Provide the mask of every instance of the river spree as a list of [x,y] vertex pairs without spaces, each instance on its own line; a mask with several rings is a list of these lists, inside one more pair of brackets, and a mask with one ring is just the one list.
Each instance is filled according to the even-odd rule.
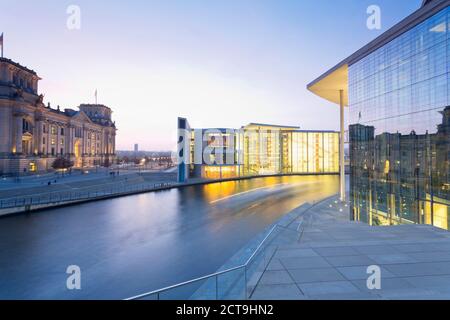
[[[0,299],[121,299],[174,284],[214,272],[249,241],[282,216],[302,204],[323,199],[338,192],[338,176],[291,176],[247,180],[189,187],[88,203],[80,205],[0,218]],[[81,270],[81,290],[67,290],[66,285],[67,276],[66,270],[69,265],[78,265]]]

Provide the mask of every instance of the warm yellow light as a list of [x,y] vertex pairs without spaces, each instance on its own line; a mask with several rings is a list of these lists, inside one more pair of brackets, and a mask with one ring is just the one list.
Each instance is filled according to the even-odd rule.
[[31,172],[35,172],[37,168],[36,165],[36,163],[32,162],[30,162],[29,165],[29,171]]
[[388,160],[386,160],[384,170],[384,174],[388,174],[390,170],[390,161]]

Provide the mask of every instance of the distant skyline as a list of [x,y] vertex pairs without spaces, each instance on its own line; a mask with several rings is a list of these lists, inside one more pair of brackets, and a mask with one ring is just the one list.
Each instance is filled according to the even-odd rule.
[[[45,101],[63,108],[73,108],[82,103],[94,103],[97,89],[99,102],[113,108],[113,117],[118,127],[117,150],[132,150],[136,142],[142,150],[174,150],[176,141],[176,121],[178,116],[187,117],[193,127],[224,127],[237,128],[250,122],[256,122],[298,126],[303,129],[338,130],[338,108],[306,91],[306,84],[405,17],[420,7],[422,0],[342,0],[338,1],[326,0],[253,0],[201,1],[197,0],[129,1],[120,3],[107,1],[19,1],[4,3],[0,12],[0,33],[4,32],[5,56],[36,71],[43,79],[38,90],[45,95]],[[374,31],[366,28],[367,7],[373,4],[380,6],[382,11],[382,29]],[[81,8],[81,30],[67,30],[67,7],[73,4]]]

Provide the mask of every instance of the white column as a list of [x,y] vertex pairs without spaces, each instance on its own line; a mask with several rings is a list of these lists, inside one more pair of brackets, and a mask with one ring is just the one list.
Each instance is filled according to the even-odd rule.
[[339,156],[340,168],[340,200],[344,202],[346,199],[345,176],[344,146],[345,142],[345,132],[344,109],[344,91],[340,89],[340,146],[340,152]]

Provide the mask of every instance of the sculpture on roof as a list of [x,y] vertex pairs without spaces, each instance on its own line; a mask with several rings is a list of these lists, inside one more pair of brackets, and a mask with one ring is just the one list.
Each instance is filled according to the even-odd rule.
[[36,105],[39,106],[37,105],[41,105],[43,104],[44,96],[45,95],[41,94],[38,96],[37,102],[36,100]]

